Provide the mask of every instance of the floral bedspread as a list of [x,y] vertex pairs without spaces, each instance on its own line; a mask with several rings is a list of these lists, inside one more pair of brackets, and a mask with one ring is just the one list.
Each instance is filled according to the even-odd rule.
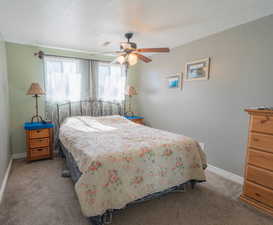
[[116,209],[123,208],[128,203],[141,198],[149,194],[155,193],[186,182],[192,179],[202,181],[206,180],[203,168],[207,167],[205,156],[198,143],[191,138],[176,134],[156,129],[134,123],[120,116],[106,116],[104,117],[72,117],[67,119],[61,126],[59,136],[62,143],[73,156],[82,174],[82,175],[74,186],[80,203],[83,214],[88,217],[102,214],[108,209]]

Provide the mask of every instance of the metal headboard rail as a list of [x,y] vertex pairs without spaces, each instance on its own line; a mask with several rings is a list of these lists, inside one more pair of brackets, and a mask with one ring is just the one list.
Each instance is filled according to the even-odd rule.
[[[75,116],[96,116],[113,115],[116,111],[117,113],[115,114],[122,115],[122,106],[120,103],[112,102],[97,100],[82,100],[80,101],[71,101],[60,104],[57,104],[57,123],[59,128],[62,122],[62,121],[68,117]],[[89,108],[89,114],[87,109],[86,107],[84,111],[84,104],[88,104]],[[76,108],[76,112],[77,110],[80,112],[73,114],[72,109],[72,108]],[[78,105],[78,110],[75,106],[76,105]]]

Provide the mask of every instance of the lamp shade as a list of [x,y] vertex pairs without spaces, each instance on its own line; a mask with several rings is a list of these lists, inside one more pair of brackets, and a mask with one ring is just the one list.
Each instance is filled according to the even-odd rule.
[[32,83],[28,91],[27,90],[27,95],[44,95],[45,93],[41,87],[40,87],[39,83]]
[[130,96],[137,95],[137,93],[136,89],[132,86],[127,86],[126,93],[126,95]]

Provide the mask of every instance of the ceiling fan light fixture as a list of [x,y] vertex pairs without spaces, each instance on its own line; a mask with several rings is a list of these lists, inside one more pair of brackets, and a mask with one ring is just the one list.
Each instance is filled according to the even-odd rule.
[[136,43],[130,42],[121,42],[120,45],[120,49],[123,50],[135,50],[137,47]]
[[170,52],[170,49],[166,47],[167,48],[137,48],[137,44],[129,40],[133,37],[133,33],[126,33],[125,36],[127,40],[127,42],[121,42],[120,45],[120,51],[115,51],[111,53],[118,54],[119,56],[112,62],[115,63],[126,64],[126,66],[131,66],[137,64],[138,60],[138,59],[146,63],[148,63],[152,61],[153,60],[149,58],[144,55],[138,53],[152,53],[150,52],[159,53],[166,53]]
[[121,64],[124,64],[125,62],[125,57],[122,55],[121,55],[117,57],[116,61]]
[[130,66],[134,65],[138,62],[138,58],[136,54],[132,53],[130,55],[129,53],[127,60]]

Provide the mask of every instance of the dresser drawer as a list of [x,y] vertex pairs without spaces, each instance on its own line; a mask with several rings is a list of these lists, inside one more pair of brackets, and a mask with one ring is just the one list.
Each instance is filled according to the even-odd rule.
[[30,138],[40,138],[49,137],[49,129],[39,129],[37,130],[31,130],[30,133]]
[[254,115],[256,116],[252,116],[251,125],[250,129],[252,130],[250,131],[262,132],[266,133],[273,134],[273,118],[272,116],[262,115]]
[[31,139],[29,140],[30,148],[34,148],[47,147],[49,146],[49,138],[38,138],[34,139]]
[[256,133],[252,133],[250,134],[249,145],[251,147],[261,149],[266,151],[271,152],[273,153],[273,137],[272,135],[260,134]]
[[45,148],[39,148],[31,149],[30,152],[31,157],[35,157],[36,158],[41,157],[50,156],[50,152],[48,147],[43,147]]
[[249,197],[254,199],[267,205],[271,207],[273,207],[273,190],[268,189],[261,186],[253,183],[251,182],[245,182],[244,190],[244,194]]
[[264,152],[260,151],[252,150],[254,149],[249,149],[248,156],[248,163],[252,164],[256,166],[271,170],[273,171],[273,154],[271,153]]
[[257,183],[269,188],[273,189],[273,172],[271,172],[267,170],[259,168],[249,165],[248,164],[246,171],[246,176],[247,180],[251,181],[255,183]]

